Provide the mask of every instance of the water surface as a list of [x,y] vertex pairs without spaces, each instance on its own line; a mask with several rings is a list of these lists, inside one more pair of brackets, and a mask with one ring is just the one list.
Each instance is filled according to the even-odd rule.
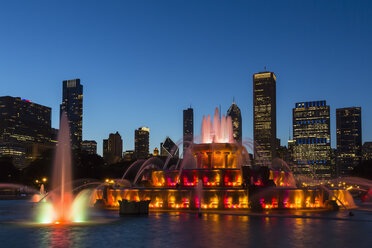
[[[33,204],[23,201],[0,201],[0,233],[1,247],[225,247],[372,247],[372,212],[354,210],[355,216],[349,217],[345,211],[333,213],[325,212],[275,212],[268,215],[247,216],[212,214],[204,214],[200,219],[195,213],[178,213],[172,212],[152,213],[148,216],[134,217],[119,217],[116,212],[106,212],[100,213],[99,219],[105,218],[106,222],[72,226],[56,226],[30,225],[29,223],[33,209]],[[300,214],[296,218],[295,214]]]

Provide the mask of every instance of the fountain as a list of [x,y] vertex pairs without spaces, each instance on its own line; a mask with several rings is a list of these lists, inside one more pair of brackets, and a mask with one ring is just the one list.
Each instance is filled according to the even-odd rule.
[[43,202],[40,201],[37,216],[37,220],[39,223],[48,224],[52,223],[57,224],[67,224],[75,222],[81,222],[85,220],[86,207],[89,200],[88,194],[85,190],[81,192],[74,198],[72,186],[71,161],[71,157],[70,138],[68,121],[65,113],[62,113],[61,117],[59,133],[58,134],[58,144],[56,150],[55,158],[53,166],[52,189],[46,196],[42,198]]
[[253,147],[253,141],[245,142],[242,145],[234,141],[232,133],[232,123],[230,117],[220,116],[217,108],[212,119],[209,115],[203,117],[200,143],[193,143],[185,153],[182,162],[170,170],[173,166],[160,166],[155,163],[156,159],[152,159],[142,162],[140,166],[135,164],[129,168],[140,167],[132,187],[118,187],[114,185],[101,187],[96,190],[96,196],[97,202],[103,202],[106,207],[117,208],[122,200],[133,201],[150,201],[149,209],[188,209],[201,210],[269,209],[303,209],[326,208],[327,202],[337,200],[337,204],[350,208],[353,204],[349,191],[337,189],[326,190],[320,187],[297,188],[293,175],[288,166],[282,161],[277,161],[273,164],[269,163],[265,166],[258,167],[253,165],[247,149],[244,145],[246,143],[248,147]]

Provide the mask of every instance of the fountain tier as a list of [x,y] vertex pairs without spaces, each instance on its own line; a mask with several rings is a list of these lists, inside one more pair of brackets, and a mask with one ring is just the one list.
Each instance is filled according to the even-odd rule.
[[271,170],[267,167],[261,167],[254,169],[250,166],[250,160],[246,148],[233,141],[231,118],[223,116],[220,120],[218,109],[216,109],[212,122],[210,116],[203,118],[201,140],[201,144],[192,144],[184,157],[184,161],[181,165],[179,170],[146,170],[146,167],[153,168],[149,160],[144,163],[135,179],[142,178],[141,188],[116,187],[112,185],[98,188],[96,197],[99,201],[110,207],[118,207],[121,200],[136,201],[143,201],[150,200],[150,209],[196,209],[200,208],[207,209],[244,209],[251,208],[272,209],[317,208],[325,207],[327,201],[339,199],[340,204],[349,205],[348,191],[336,190],[327,191],[322,188],[307,188],[297,189],[291,173],[286,171],[277,171]]

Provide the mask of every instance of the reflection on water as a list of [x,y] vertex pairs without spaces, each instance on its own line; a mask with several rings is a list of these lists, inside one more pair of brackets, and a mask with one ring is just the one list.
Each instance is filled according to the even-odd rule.
[[[197,214],[187,213],[153,213],[148,216],[119,218],[116,212],[111,212],[111,217],[115,220],[105,224],[68,226],[32,226],[21,224],[8,225],[9,218],[3,214],[12,214],[12,220],[15,220],[16,212],[10,209],[22,210],[19,206],[15,207],[0,201],[0,233],[1,247],[134,247],[231,247],[336,247],[369,247],[372,242],[370,232],[372,228],[372,213],[356,211],[354,217],[347,217],[347,212],[332,213],[322,212],[304,213],[302,217],[287,216],[283,217],[278,213],[270,217],[261,215],[255,216],[244,216],[209,214],[203,214],[200,219]],[[22,213],[22,219],[26,215],[26,209]]]
[[73,240],[72,237],[70,228],[66,226],[51,226],[49,227],[42,227],[40,231],[40,239],[38,243],[41,247],[72,247]]

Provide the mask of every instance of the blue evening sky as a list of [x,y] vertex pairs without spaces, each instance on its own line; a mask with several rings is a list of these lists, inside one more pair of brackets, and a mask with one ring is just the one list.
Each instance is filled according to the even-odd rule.
[[297,101],[326,100],[331,107],[332,135],[332,147],[336,146],[335,113],[336,108],[355,106],[362,106],[363,142],[372,140],[372,80],[372,1],[321,0],[317,1],[223,1],[179,0],[159,1],[152,0],[112,1],[59,1],[55,0],[35,1],[8,0],[0,2],[0,95],[19,96],[52,108],[52,126],[58,128],[59,106],[62,96],[62,80],[80,78],[84,87],[83,139],[95,139],[98,143],[98,152],[102,153],[102,139],[107,138],[110,132],[119,132],[122,136],[125,150],[134,149],[134,129],[147,125],[150,129],[150,146],[151,152],[167,135],[176,141],[182,138],[182,111],[191,104],[194,109],[195,133],[199,134],[203,114],[213,114],[214,108],[220,105],[225,114],[234,97],[242,112],[244,137],[252,137],[252,74],[263,70],[265,66],[277,75],[277,132],[282,144],[286,144],[292,121],[292,109]]

